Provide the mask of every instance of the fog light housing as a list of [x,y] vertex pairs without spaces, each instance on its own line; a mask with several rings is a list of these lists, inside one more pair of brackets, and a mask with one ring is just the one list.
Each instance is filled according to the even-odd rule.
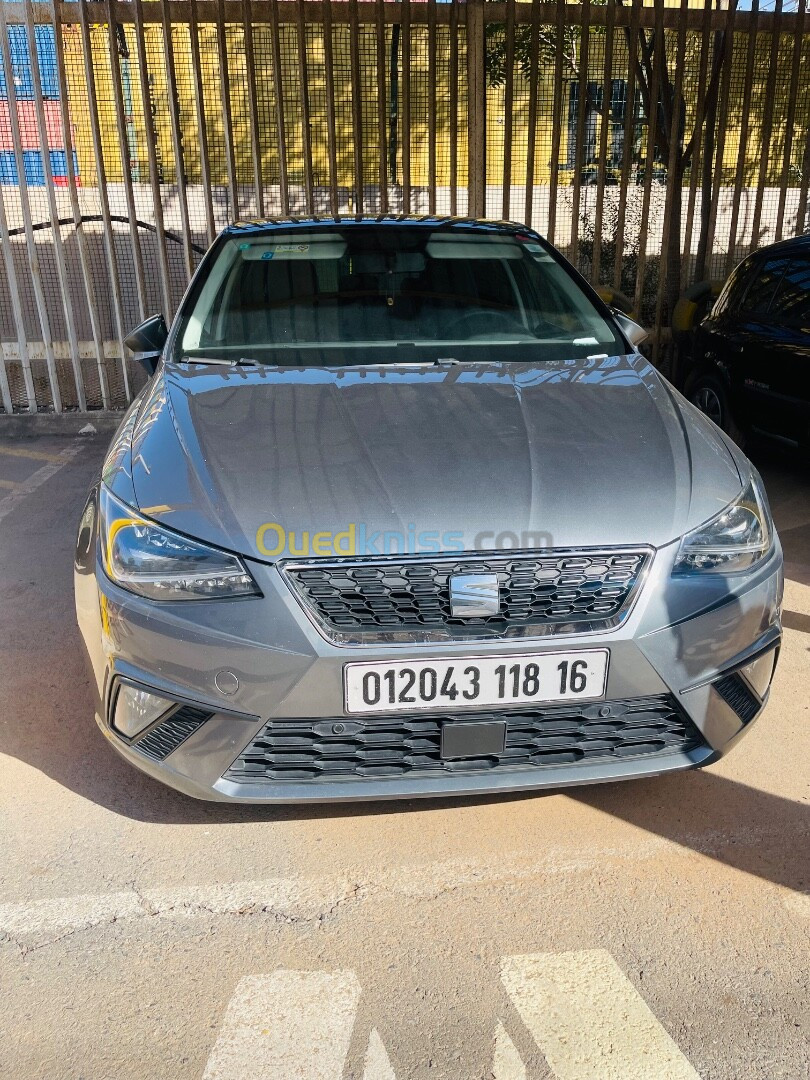
[[116,696],[112,725],[114,730],[128,739],[132,739],[136,737],[169,710],[176,703],[130,684],[122,683]]

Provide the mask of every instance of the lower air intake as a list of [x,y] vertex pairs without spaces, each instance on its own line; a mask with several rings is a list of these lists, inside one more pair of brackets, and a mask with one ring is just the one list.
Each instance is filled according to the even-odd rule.
[[[409,714],[358,720],[342,717],[314,720],[275,720],[267,724],[233,763],[224,778],[242,783],[253,781],[316,781],[394,777],[430,773],[465,773],[492,770],[533,769],[551,765],[569,765],[607,759],[622,759],[687,751],[704,745],[701,735],[671,696],[662,695],[577,706],[567,704],[512,712]],[[448,760],[441,757],[442,726],[447,722],[464,723],[494,721],[507,723],[504,751],[483,757]]]
[[761,702],[750,688],[741,675],[736,672],[725,676],[712,684],[723,699],[734,711],[738,716],[744,725],[749,723],[756,715],[762,706]]
[[194,733],[214,714],[210,711],[189,706],[182,706],[148,731],[135,745],[138,751],[151,759],[160,761],[166,758]]

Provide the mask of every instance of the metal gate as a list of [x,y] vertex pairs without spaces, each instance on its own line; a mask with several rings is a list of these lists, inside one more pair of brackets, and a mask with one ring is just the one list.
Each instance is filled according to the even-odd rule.
[[122,338],[141,318],[160,310],[170,319],[202,252],[227,221],[270,215],[416,213],[505,217],[531,224],[560,246],[592,282],[626,294],[637,314],[653,328],[653,360],[665,366],[668,319],[678,293],[697,279],[722,277],[751,247],[805,230],[810,174],[810,25],[803,0],[767,0],[769,10],[737,10],[736,0],[615,0],[552,4],[526,0],[74,0],[0,2],[0,347],[0,402],[4,411],[123,408],[142,383],[143,375],[126,355]]

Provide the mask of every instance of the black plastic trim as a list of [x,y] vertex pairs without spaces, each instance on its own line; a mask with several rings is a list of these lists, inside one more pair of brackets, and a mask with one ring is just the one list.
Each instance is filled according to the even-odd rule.
[[147,730],[146,734],[135,740],[134,745],[138,751],[153,760],[160,761],[164,760],[188,738],[198,730],[215,713],[190,706],[180,706]]
[[739,672],[733,672],[712,683],[713,687],[721,697],[737,715],[744,725],[751,722],[762,707],[762,702]]
[[[470,714],[449,709],[441,713],[423,712],[369,716],[271,720],[257,733],[224,774],[223,780],[243,784],[358,783],[458,774],[501,774],[524,771],[542,773],[549,766],[663,757],[676,752],[687,753],[706,746],[704,738],[672,694],[578,704],[570,703],[487,711]],[[458,725],[505,724],[506,740],[503,752],[453,760],[442,758],[441,750],[444,724]]]

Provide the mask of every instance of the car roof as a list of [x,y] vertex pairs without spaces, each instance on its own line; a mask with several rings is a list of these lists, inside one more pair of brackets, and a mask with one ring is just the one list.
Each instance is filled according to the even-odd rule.
[[506,221],[431,215],[387,215],[336,216],[274,217],[236,222],[223,229],[222,235],[268,234],[280,230],[287,232],[300,228],[320,227],[325,229],[364,226],[396,226],[418,229],[471,231],[512,235],[520,233],[536,236],[535,231],[519,223]]
[[784,252],[788,253],[796,251],[810,250],[810,235],[801,235],[781,241],[759,248],[750,254],[754,257]]

